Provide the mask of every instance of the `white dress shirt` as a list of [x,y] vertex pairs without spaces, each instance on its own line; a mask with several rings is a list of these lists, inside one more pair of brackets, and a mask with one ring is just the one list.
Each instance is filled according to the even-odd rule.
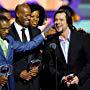
[[18,25],[15,21],[14,23],[15,27],[17,32],[19,36],[21,41],[22,41],[22,33],[21,29],[24,28],[25,28],[25,34],[27,38],[27,41],[30,41],[30,37],[28,28],[23,27],[20,25]]
[[68,51],[69,47],[70,35],[71,32],[70,31],[66,40],[64,37],[59,36],[60,44],[65,58],[67,64],[68,62]]

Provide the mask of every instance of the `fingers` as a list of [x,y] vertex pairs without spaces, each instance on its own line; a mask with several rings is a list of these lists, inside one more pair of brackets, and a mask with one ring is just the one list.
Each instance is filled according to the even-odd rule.
[[62,79],[64,83],[68,86],[70,86],[72,84],[77,84],[77,86],[79,82],[79,78],[76,76],[75,76],[71,75],[73,76],[69,75],[68,76],[64,76]]
[[38,73],[38,67],[33,67],[32,70],[30,70],[32,76],[36,76]]
[[71,82],[71,84],[78,84],[79,82],[79,80],[77,76],[75,76]]
[[3,76],[0,76],[0,86],[4,86],[7,82],[8,78]]
[[20,77],[25,80],[30,80],[32,77],[30,72],[27,72],[27,70],[23,70],[20,74]]
[[48,35],[52,35],[56,33],[56,30],[52,28],[50,28],[45,34],[46,38]]
[[23,70],[20,74],[20,77],[25,80],[30,81],[28,80],[32,79],[32,77],[37,75],[38,73],[38,66],[36,67],[32,67],[32,68],[28,73],[27,70]]

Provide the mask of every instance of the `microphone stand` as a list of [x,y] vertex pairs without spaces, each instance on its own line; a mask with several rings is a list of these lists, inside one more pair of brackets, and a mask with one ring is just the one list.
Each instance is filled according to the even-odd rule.
[[57,90],[57,56],[55,55],[57,55],[55,50],[56,48],[56,44],[55,43],[51,43],[49,46],[53,49],[55,56],[55,61],[56,59],[55,63],[56,63],[55,67],[56,71],[56,73],[55,77],[56,75],[55,79],[56,83],[55,81],[56,85],[56,90]]
[[[57,56],[56,56],[55,57],[56,61],[56,90],[57,90]],[[55,54],[56,55],[56,52],[55,50]]]

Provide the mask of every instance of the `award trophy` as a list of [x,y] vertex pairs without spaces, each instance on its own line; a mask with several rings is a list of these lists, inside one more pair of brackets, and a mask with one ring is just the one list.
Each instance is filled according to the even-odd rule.
[[[12,66],[7,64],[5,65],[1,65],[0,68],[0,76],[7,77],[11,74],[12,70]],[[0,90],[5,87],[7,87],[7,90],[8,90],[8,84],[7,82],[4,86],[0,86]]]
[[37,59],[33,60],[32,60],[28,63],[27,67],[27,71],[29,71],[33,68],[31,67],[37,67],[38,65],[38,68],[41,64],[41,60]]

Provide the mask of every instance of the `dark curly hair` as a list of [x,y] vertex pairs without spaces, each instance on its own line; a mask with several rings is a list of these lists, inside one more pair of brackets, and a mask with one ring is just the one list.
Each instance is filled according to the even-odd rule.
[[43,7],[38,4],[34,3],[30,3],[32,4],[27,4],[30,6],[31,12],[32,14],[32,12],[37,10],[38,12],[39,10],[39,21],[38,25],[41,26],[43,24],[45,17],[45,11]]
[[65,5],[63,6],[61,6],[58,10],[62,9],[66,10],[70,10],[69,11],[73,17],[75,15],[75,11],[69,6]]
[[66,15],[67,25],[68,23],[69,28],[73,27],[73,24],[71,12],[67,9],[65,8],[60,8],[59,11],[58,9],[54,15],[54,20],[55,22],[55,18],[56,14],[61,13],[65,13]]

